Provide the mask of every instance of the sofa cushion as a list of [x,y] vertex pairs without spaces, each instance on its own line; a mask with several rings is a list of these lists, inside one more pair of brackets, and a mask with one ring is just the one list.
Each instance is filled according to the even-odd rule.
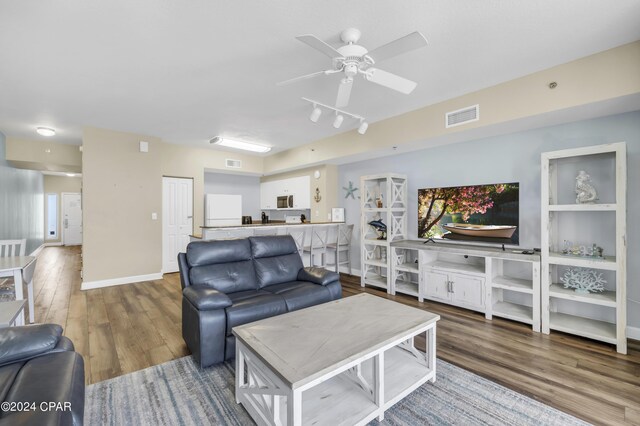
[[230,293],[247,290],[254,290],[258,288],[258,284],[256,279],[253,261],[249,260],[218,264],[212,264],[192,267],[189,272],[191,285],[203,285],[211,287],[223,293]]
[[250,237],[251,247],[252,254],[254,258],[254,264],[259,287],[263,288],[274,284],[296,280],[298,272],[303,266],[295,241],[290,235],[284,235],[282,236],[268,236]]
[[286,303],[288,311],[292,311],[331,301],[333,298],[330,290],[321,285],[300,281],[292,281],[290,282],[282,283],[269,286],[265,290],[283,297]]
[[231,335],[233,327],[281,314],[288,312],[284,298],[278,295],[262,291],[257,291],[255,295],[251,297],[244,297],[225,309],[227,320],[226,329],[227,335]]
[[0,402],[5,401],[6,397],[14,382],[17,375],[22,367],[26,361],[24,362],[16,362],[0,367]]
[[195,241],[188,244],[186,254],[188,263],[190,267],[206,265],[226,263],[250,260],[252,256],[250,242],[246,239],[239,239],[237,240],[203,241]]

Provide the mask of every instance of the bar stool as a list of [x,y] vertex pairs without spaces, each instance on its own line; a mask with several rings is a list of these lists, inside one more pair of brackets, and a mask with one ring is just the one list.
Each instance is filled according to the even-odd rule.
[[[311,226],[311,232],[310,245],[304,248],[304,253],[309,253],[309,266],[317,266],[326,267],[326,253],[330,226],[326,225],[320,225],[318,226]],[[320,255],[320,264],[316,264],[313,257],[318,255]]]
[[[352,275],[351,257],[350,251],[351,247],[351,242],[354,226],[353,224],[338,224],[337,238],[335,243],[333,242],[327,245],[327,252],[334,255],[330,257],[334,259],[335,272],[339,273],[340,265],[348,265],[348,271],[349,275]],[[340,253],[347,253],[342,262],[341,259]]]
[[304,263],[303,251],[304,253],[304,246],[306,239],[306,231],[304,226],[296,226],[290,227],[285,228],[285,233],[292,236],[296,244],[299,253]]

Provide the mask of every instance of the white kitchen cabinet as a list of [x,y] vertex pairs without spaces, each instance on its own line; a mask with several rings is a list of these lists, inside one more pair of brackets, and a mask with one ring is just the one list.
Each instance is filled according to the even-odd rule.
[[293,196],[294,206],[288,210],[311,209],[310,176],[297,177],[261,183],[260,187],[261,191],[261,199],[260,204],[262,210],[272,210],[277,209],[277,196]]
[[276,180],[271,182],[264,182],[260,184],[260,209],[265,210],[276,209],[276,197],[277,199],[276,190]]

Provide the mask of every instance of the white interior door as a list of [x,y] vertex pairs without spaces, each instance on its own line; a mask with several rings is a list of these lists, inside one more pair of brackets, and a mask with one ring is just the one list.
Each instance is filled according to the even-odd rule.
[[62,193],[62,209],[63,245],[82,245],[82,212],[81,193]]
[[193,179],[164,177],[163,180],[163,212],[162,216],[163,228],[163,273],[169,273],[178,271],[178,266],[177,257],[178,253],[186,251],[186,247],[190,240],[190,235],[193,230]]

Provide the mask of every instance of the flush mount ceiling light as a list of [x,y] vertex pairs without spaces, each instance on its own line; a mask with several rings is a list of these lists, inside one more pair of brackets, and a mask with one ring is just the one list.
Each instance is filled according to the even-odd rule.
[[38,134],[49,137],[50,136],[54,136],[56,133],[54,129],[46,127],[37,127],[36,130]]
[[74,177],[76,176],[75,173],[66,173],[66,176],[70,177]]
[[231,148],[239,149],[253,152],[264,153],[271,151],[271,147],[253,143],[242,141],[216,136],[210,140],[210,143]]
[[321,103],[317,101],[303,97],[302,99],[312,104],[314,109],[313,109],[309,118],[314,123],[318,121],[322,112],[322,108],[326,109],[335,113],[336,117],[333,122],[333,126],[337,129],[340,128],[344,121],[345,117],[359,120],[360,124],[358,128],[358,133],[363,134],[367,131],[368,125],[364,117],[327,105]]

